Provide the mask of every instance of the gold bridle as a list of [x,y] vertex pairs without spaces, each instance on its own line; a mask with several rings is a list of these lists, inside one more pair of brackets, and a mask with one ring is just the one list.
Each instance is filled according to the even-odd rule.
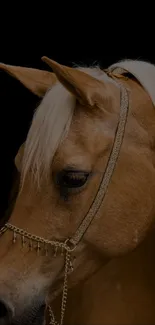
[[[60,252],[63,256],[65,253],[64,268],[64,280],[62,294],[61,311],[60,322],[56,322],[51,306],[48,306],[49,313],[50,317],[50,325],[63,325],[64,317],[66,306],[67,301],[68,285],[68,275],[72,270],[71,254],[76,248],[78,244],[81,240],[93,220],[101,205],[105,196],[112,176],[118,159],[124,136],[128,113],[129,107],[129,101],[127,89],[121,84],[117,80],[117,84],[119,84],[120,90],[120,112],[113,145],[106,168],[104,173],[97,193],[90,207],[88,212],[82,221],[72,238],[67,239],[63,242],[55,241],[51,241],[38,236],[36,236],[28,232],[9,223],[6,223],[0,230],[0,236],[7,231],[13,232],[13,243],[15,243],[19,234],[20,238],[21,236],[22,246],[28,245],[30,250],[37,249],[37,253],[44,250],[46,256],[48,253],[48,248],[53,246],[54,250],[54,257]],[[106,71],[107,75],[113,78],[120,78],[124,77],[120,74],[113,73],[110,69]],[[116,73],[121,73],[120,68]],[[37,246],[33,245],[37,242]]]

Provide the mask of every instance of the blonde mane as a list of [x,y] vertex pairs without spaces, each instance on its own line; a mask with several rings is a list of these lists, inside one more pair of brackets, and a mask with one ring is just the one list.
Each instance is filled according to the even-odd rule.
[[[39,184],[42,177],[50,177],[50,173],[52,160],[61,142],[68,133],[71,124],[76,103],[75,97],[69,93],[61,83],[57,82],[57,84],[48,91],[37,109],[34,115],[25,145],[22,172],[22,181],[23,183],[30,168],[38,184]],[[152,87],[154,87],[155,73],[155,67],[151,64],[146,62],[130,60],[122,60],[109,67],[113,70],[120,67],[124,69],[124,71],[128,71],[137,78],[148,92],[154,102],[154,90],[152,96]],[[110,78],[98,67],[77,67],[77,69],[81,70],[91,75],[100,80],[115,82]]]
[[[71,124],[76,103],[75,97],[68,92],[64,86],[57,82],[46,94],[35,112],[25,145],[23,161],[22,166],[22,183],[23,183],[27,174],[30,169],[35,179],[39,185],[42,177],[50,178],[50,173],[52,160],[58,147],[61,142],[67,135]],[[98,79],[105,80],[109,79],[103,71],[96,67],[90,68],[85,68],[81,67],[77,69],[84,71]]]
[[30,168],[39,186],[41,177],[46,175],[48,178],[51,162],[51,161],[59,145],[63,138],[67,133],[71,123],[75,105],[75,99],[59,82],[50,89],[48,91],[35,112],[25,145],[23,161],[22,172],[22,182],[24,182],[26,176]]

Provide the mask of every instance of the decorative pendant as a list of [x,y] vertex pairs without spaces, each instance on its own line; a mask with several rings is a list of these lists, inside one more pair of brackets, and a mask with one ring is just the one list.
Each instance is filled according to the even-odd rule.
[[13,243],[16,243],[17,235],[15,231],[13,231]]
[[69,266],[69,273],[72,273],[73,271],[74,270],[72,261],[70,259]]
[[29,248],[31,252],[33,249],[33,244],[31,238],[29,241]]
[[56,257],[57,256],[57,252],[58,248],[56,245],[54,248],[54,257]]
[[22,234],[22,247],[25,247],[25,242],[26,244],[25,238],[24,234],[23,236]]
[[44,244],[45,250],[45,256],[48,256],[48,248],[46,243]]
[[61,250],[61,256],[65,255],[64,254],[64,247],[62,245]]
[[40,243],[38,241],[37,246],[37,255],[39,255],[41,247],[40,248]]

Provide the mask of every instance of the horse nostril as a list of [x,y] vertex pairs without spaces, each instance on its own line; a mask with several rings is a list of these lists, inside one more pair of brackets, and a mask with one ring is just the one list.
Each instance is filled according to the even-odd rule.
[[13,313],[11,309],[4,301],[0,300],[0,325],[7,325],[11,324]]

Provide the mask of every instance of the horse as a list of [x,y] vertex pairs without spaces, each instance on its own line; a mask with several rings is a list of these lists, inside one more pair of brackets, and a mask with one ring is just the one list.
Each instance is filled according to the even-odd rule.
[[[154,250],[155,182],[154,123],[155,113],[154,109],[155,101],[155,67],[148,62],[125,60],[117,63],[102,71],[99,67],[80,67],[72,68],[61,65],[46,57],[42,58],[53,70],[50,75],[50,86],[44,87],[45,94],[34,114],[32,122],[25,142],[19,150],[15,159],[16,165],[20,174],[20,188],[14,208],[8,222],[1,228],[0,249],[1,272],[0,277],[0,300],[1,307],[0,322],[6,323],[21,324],[34,323],[33,312],[46,302],[47,324],[77,324],[141,325],[146,324],[151,325],[155,324],[154,300],[155,296],[154,263]],[[37,78],[30,83],[33,90],[38,87]],[[57,307],[62,293],[60,312]],[[58,322],[54,315],[59,317]]]
[[[15,165],[13,156],[15,156],[16,152],[25,139],[29,125],[33,115],[34,111],[44,94],[44,82],[50,85],[50,72],[43,70],[36,69],[25,67],[7,65],[7,64],[0,63],[0,80],[1,84],[0,93],[0,97],[1,107],[3,107],[1,119],[3,120],[4,127],[7,124],[7,138],[4,132],[5,128],[1,129],[1,146],[2,166],[3,173],[1,179],[1,186],[4,190],[1,194],[0,215],[0,228],[7,221],[13,209],[19,189],[19,185],[20,175]],[[33,77],[35,74],[36,85],[34,88]],[[40,314],[36,315],[36,321]],[[46,81],[44,81],[44,76],[46,76]],[[8,113],[10,119],[8,122]],[[1,322],[2,324],[2,317]]]
[[[39,102],[41,95],[38,88],[38,92],[32,91],[29,85],[33,76],[33,69],[24,67],[16,67],[4,64],[0,64],[0,97],[1,113],[1,121],[3,121],[3,127],[0,132],[1,144],[1,154],[2,158],[1,163],[1,168],[3,172],[1,174],[1,186],[3,190],[1,194],[0,211],[0,226],[3,221],[6,209],[10,206],[10,201],[8,193],[9,193],[12,185],[15,188],[14,182],[17,182],[18,174],[14,162],[14,158],[16,154],[19,147],[25,140],[31,119],[32,119],[33,113]],[[42,74],[47,72],[34,69],[35,75],[38,71],[38,82]],[[24,73],[24,82],[22,82],[22,77]]]

